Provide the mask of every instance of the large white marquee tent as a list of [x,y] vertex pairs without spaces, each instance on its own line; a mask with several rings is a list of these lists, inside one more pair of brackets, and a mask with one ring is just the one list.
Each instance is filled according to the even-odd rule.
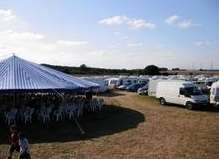
[[14,55],[10,57],[1,61],[0,62],[0,92],[36,92],[59,91],[68,91],[85,90],[89,89],[96,88],[99,86],[98,84],[69,75],[59,71],[31,62],[24,60]]

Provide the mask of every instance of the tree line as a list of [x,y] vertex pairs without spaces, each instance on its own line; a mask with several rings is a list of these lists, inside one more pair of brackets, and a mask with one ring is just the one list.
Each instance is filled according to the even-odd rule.
[[86,75],[158,75],[162,74],[159,72],[163,71],[167,71],[169,69],[165,68],[160,68],[157,66],[153,65],[149,65],[142,69],[113,69],[99,68],[89,67],[84,64],[83,64],[79,67],[78,67],[60,66],[44,64],[41,65],[43,65],[54,69],[68,74]]

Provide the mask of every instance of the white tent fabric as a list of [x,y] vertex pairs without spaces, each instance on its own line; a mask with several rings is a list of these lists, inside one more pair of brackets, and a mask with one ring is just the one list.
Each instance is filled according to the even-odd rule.
[[30,62],[13,55],[13,56],[1,61],[0,64],[0,91],[21,90],[43,91],[48,90],[67,90],[86,89],[94,87],[98,87],[98,84],[89,81],[83,80],[61,72],[52,69],[35,63]]

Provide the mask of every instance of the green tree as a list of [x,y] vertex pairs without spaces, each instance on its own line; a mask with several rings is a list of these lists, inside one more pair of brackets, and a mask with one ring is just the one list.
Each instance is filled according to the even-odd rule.
[[147,66],[146,66],[143,72],[145,73],[143,74],[150,75],[160,75],[160,71],[159,67],[158,67],[154,65],[149,65]]
[[84,70],[88,67],[84,64],[81,64],[80,67],[80,69]]

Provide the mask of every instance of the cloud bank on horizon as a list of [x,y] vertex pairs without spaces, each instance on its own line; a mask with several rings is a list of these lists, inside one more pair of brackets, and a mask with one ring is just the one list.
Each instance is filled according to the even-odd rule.
[[[69,17],[65,19],[54,19],[54,21],[49,20],[54,15],[58,17],[61,11],[65,13],[66,5],[59,7],[59,11],[49,8],[43,12],[48,12],[48,16],[39,16],[28,10],[29,16],[26,16],[25,11],[21,11],[22,7],[14,5],[10,8],[0,8],[0,59],[13,53],[24,58],[39,63],[46,63],[60,65],[65,65],[78,66],[82,64],[95,67],[120,68],[142,68],[150,64],[154,64],[163,67],[177,67],[190,68],[195,66],[197,68],[209,68],[210,63],[214,62],[214,67],[219,69],[219,65],[215,60],[219,58],[218,33],[213,32],[218,23],[217,21],[210,21],[207,14],[206,17],[194,16],[192,11],[189,16],[188,13],[177,13],[173,11],[165,14],[158,8],[159,14],[155,14],[156,8],[152,8],[147,12],[143,12],[145,8],[133,5],[139,12],[133,14],[129,11],[125,11],[126,14],[117,14],[123,10],[124,12],[124,7],[120,6],[115,11],[110,9],[104,11],[94,11],[93,15],[83,14],[79,10],[73,13],[67,9],[66,13]],[[97,2],[95,5],[87,6],[86,10],[99,8]],[[76,13],[79,19],[70,18]],[[114,6],[116,2],[112,1],[110,5]],[[127,10],[132,6],[125,6]],[[82,6],[81,11],[85,5],[77,4]],[[45,23],[48,21],[55,24]],[[32,17],[38,18],[40,19],[32,19]],[[82,18],[87,17],[87,19]]]

